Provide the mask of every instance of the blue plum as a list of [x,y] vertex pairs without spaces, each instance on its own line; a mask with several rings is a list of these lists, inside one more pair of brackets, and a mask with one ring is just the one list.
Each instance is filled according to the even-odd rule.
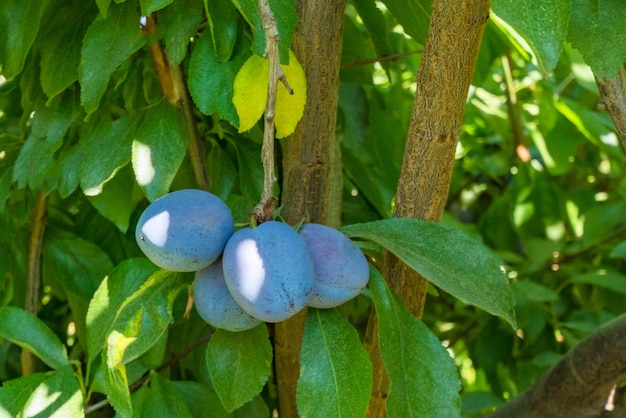
[[309,250],[314,264],[314,273],[313,291],[308,306],[319,308],[329,308],[337,306],[357,296],[367,285],[369,278],[369,267],[366,258],[357,246],[346,236],[337,230],[321,224],[308,223],[303,225],[299,231]]
[[197,271],[209,265],[219,257],[227,241],[233,233],[234,225],[232,213],[226,204],[216,196],[204,190],[186,189],[170,193],[156,200],[146,208],[140,217],[135,232],[136,241],[146,256],[159,267],[173,271]]
[[303,239],[288,225],[274,221],[268,221],[255,228],[246,228],[235,232],[226,245],[223,255],[223,267],[226,284],[233,297],[245,312],[256,318],[266,322],[280,322],[294,315],[306,306],[313,286],[313,263]]
[[221,258],[207,267],[196,272],[193,287],[195,307],[201,318],[214,327],[224,329],[232,332],[243,331],[252,328],[262,322],[243,311],[233,298],[226,285],[223,272]]

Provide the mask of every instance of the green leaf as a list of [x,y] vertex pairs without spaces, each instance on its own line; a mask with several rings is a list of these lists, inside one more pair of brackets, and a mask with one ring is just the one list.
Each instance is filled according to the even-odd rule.
[[141,10],[141,16],[149,16],[154,12],[163,8],[171,4],[175,0],[140,0]]
[[465,302],[475,305],[506,320],[515,328],[514,299],[507,278],[502,269],[501,262],[496,255],[483,245],[466,234],[444,224],[405,218],[393,218],[380,221],[346,226],[341,228],[342,232],[350,237],[365,238],[382,246],[394,254],[406,264],[418,272],[435,285]]
[[[276,20],[279,36],[279,52],[281,64],[287,64],[289,57],[288,53],[291,45],[297,22],[297,16],[294,6],[294,0],[269,0],[269,5]],[[251,27],[253,35],[253,43],[252,48],[255,53],[260,56],[265,56],[266,38],[258,8],[257,0],[232,0],[232,2],[242,15]]]
[[422,322],[412,316],[396,295],[387,286],[382,276],[376,269],[372,268],[369,282],[378,320],[378,341],[381,357],[388,375],[390,388],[387,400],[387,413],[389,418],[430,417],[460,417],[461,399],[459,393],[461,386],[457,370],[453,360],[437,338]]
[[585,61],[589,65],[596,76],[600,78],[614,78],[626,59],[626,34],[623,29],[626,25],[626,3],[618,1],[571,0],[571,14],[567,39],[582,55]]
[[241,193],[250,200],[254,201],[258,200],[263,188],[263,170],[262,163],[260,158],[261,146],[251,141],[231,141],[235,148],[239,169],[240,187]]
[[[103,358],[104,378],[103,382],[104,386],[103,389],[110,403],[118,414],[122,417],[132,417],[133,413],[131,397],[128,385],[129,384],[125,365],[121,365],[111,368],[104,366],[105,362]],[[103,352],[103,357],[105,357],[107,353]]]
[[126,233],[129,226],[131,216],[136,206],[143,199],[143,194],[134,181],[133,174],[127,165],[110,181],[106,185],[99,195],[87,198],[92,205],[106,218],[113,222],[121,232]]
[[239,408],[261,392],[271,372],[272,358],[272,347],[270,343],[266,325],[262,324],[249,330],[238,332],[230,332],[219,329],[216,330],[208,344],[206,352],[206,361],[214,387],[225,409],[230,412]]
[[84,156],[80,171],[81,187],[86,196],[95,196],[101,193],[105,184],[114,177],[119,170],[130,162],[131,158],[132,142],[137,135],[144,119],[144,113],[137,112],[117,119],[109,127],[106,123],[98,127],[95,132],[83,139],[83,152]]
[[204,4],[205,8],[216,57],[219,62],[223,62],[229,60],[233,52],[238,33],[239,21],[239,17],[237,11],[234,6],[230,1],[212,1],[204,0]]
[[32,129],[15,163],[13,175],[13,181],[17,182],[20,189],[27,185],[34,189],[42,188],[48,193],[56,188],[58,179],[51,177],[50,171],[54,163],[54,156],[63,144],[63,139],[69,128],[80,116],[80,107],[75,95],[69,94],[55,101],[51,106],[45,106],[40,103],[36,105],[32,123]]
[[0,388],[0,418],[9,418],[18,417],[24,406],[36,388],[46,381],[52,373],[47,371],[46,373],[36,373],[9,380],[3,382]]
[[78,417],[84,416],[83,396],[74,373],[71,365],[66,365],[48,376],[31,394],[28,400],[21,411],[24,417],[46,417],[55,418]]
[[527,300],[538,302],[553,302],[558,300],[558,294],[552,290],[540,284],[529,281],[518,281],[513,284],[513,290],[523,298]]
[[59,369],[69,364],[66,347],[62,343],[57,335],[36,316],[22,309],[14,307],[2,307],[0,310],[0,337],[6,339],[23,348],[27,349],[49,366],[54,369]]
[[100,286],[96,291],[90,303],[86,318],[87,328],[87,344],[88,362],[92,363],[106,343],[107,335],[121,308],[128,297],[138,291],[151,275],[159,269],[148,260],[144,258],[127,259],[118,266],[101,282]]
[[40,38],[41,46],[41,71],[40,76],[42,89],[49,98],[54,97],[78,80],[78,69],[80,64],[82,41],[89,25],[97,15],[97,10],[92,2],[73,1],[63,3],[56,11],[53,17],[48,21]]
[[570,280],[571,283],[583,284],[587,284],[611,290],[620,294],[626,294],[626,276],[616,271],[608,270],[600,270],[592,272],[573,276]]
[[97,245],[81,238],[68,231],[49,225],[46,230],[46,238],[43,245],[44,278],[53,280],[61,286],[65,292],[76,295],[86,303],[90,300],[106,274],[113,269],[113,264],[108,255]]
[[555,67],[561,54],[562,44],[566,37],[570,15],[570,0],[525,0],[521,1],[511,0],[493,0],[492,5],[493,11],[517,31],[528,43],[535,53],[540,68],[544,74],[551,72]]
[[86,33],[81,54],[81,64],[79,68],[79,79],[81,86],[81,100],[88,116],[98,108],[100,100],[107,88],[110,77],[117,67],[145,44],[147,38],[142,36],[139,21],[140,17],[135,2],[128,2],[120,5],[116,4],[111,7],[110,14],[105,18],[98,16],[90,26]]
[[152,417],[156,417],[160,416],[165,417],[192,418],[193,416],[184,399],[185,395],[179,392],[173,382],[167,379],[161,377],[156,373],[151,373],[150,382],[150,389],[147,393],[143,403],[142,412],[142,416]]
[[622,242],[615,246],[615,248],[611,251],[610,256],[612,258],[626,258],[626,241],[622,241]]
[[365,416],[372,389],[372,365],[356,331],[336,310],[308,309],[300,359],[301,369],[296,393],[299,415],[309,417],[354,417]]
[[160,11],[158,17],[159,21],[158,30],[162,33],[165,46],[165,51],[169,61],[174,65],[178,65],[182,62],[186,55],[188,46],[192,37],[196,32],[203,18],[202,2],[195,0],[177,0],[167,7]]
[[106,366],[111,369],[119,365],[126,364],[137,358],[153,346],[169,326],[173,318],[172,313],[172,306],[178,293],[192,282],[194,275],[182,273],[175,273],[164,270],[158,270],[150,276],[142,286],[122,303],[107,333],[106,348]]
[[136,179],[148,199],[152,201],[168,193],[171,184],[185,156],[188,140],[188,130],[183,112],[180,108],[170,105],[166,100],[146,111],[145,118],[132,143],[132,163]]
[[239,126],[239,119],[232,101],[233,95],[233,86],[236,75],[243,64],[250,55],[249,51],[243,43],[237,46],[231,59],[225,62],[219,62],[214,50],[209,32],[205,31],[197,42],[190,59],[188,80],[189,90],[194,102],[200,111],[206,115],[215,113],[235,127]]
[[3,0],[0,6],[0,67],[3,75],[8,81],[17,76],[22,71],[27,56],[37,36],[39,30],[41,18],[48,3],[48,0]]
[[430,16],[432,5],[432,0],[382,0],[386,7],[401,25],[406,33],[419,43],[423,45],[425,41],[430,22]]
[[376,3],[368,0],[356,0],[354,5],[366,28],[372,40],[372,42],[377,53],[381,57],[391,55],[392,51],[389,44],[388,39],[389,31],[382,12],[377,6]]
[[[215,392],[210,386],[192,381],[169,381],[170,390],[175,390],[186,404],[193,417],[229,418],[233,417],[222,407],[220,400]],[[260,415],[247,415],[250,417],[262,416]]]

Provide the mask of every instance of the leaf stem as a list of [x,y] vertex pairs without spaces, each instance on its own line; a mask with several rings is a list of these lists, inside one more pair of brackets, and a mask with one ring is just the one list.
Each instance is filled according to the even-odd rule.
[[276,99],[278,84],[281,80],[289,91],[290,89],[280,65],[280,60],[278,47],[279,37],[276,20],[267,0],[258,0],[258,5],[266,38],[266,44],[265,55],[269,63],[269,76],[268,91],[264,119],[264,132],[261,156],[263,164],[264,174],[263,190],[260,202],[254,209],[252,215],[255,221],[259,223],[272,219],[275,202],[273,194],[273,188],[276,178],[274,167],[274,144]]
[[[38,310],[39,302],[41,278],[41,257],[43,240],[48,211],[48,200],[43,191],[39,191],[37,195],[33,214],[32,227],[29,241],[28,264],[25,305],[25,310],[36,315]],[[23,376],[34,373],[35,369],[35,363],[33,354],[30,351],[23,349],[20,357]]]

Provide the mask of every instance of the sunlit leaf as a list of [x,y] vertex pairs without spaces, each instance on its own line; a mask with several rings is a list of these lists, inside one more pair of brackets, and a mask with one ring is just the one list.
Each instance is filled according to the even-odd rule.
[[502,269],[500,260],[491,251],[468,235],[443,224],[406,218],[392,218],[384,220],[342,227],[341,231],[351,237],[365,238],[377,243],[394,254],[401,260],[434,284],[465,302],[473,304],[504,319],[515,327],[514,299],[507,278]]
[[[269,64],[267,60],[257,55],[252,55],[241,68],[234,81],[234,92],[233,101],[239,117],[239,132],[249,131],[258,121],[265,111],[268,89]],[[306,101],[306,80],[303,69],[292,52],[290,52],[290,64],[281,66],[284,72],[286,79],[293,91],[293,95],[289,93],[283,83],[278,83],[275,114],[276,138],[282,138],[292,134],[303,114]]]
[[536,54],[540,68],[546,74],[554,69],[561,54],[562,44],[566,37],[570,15],[570,1],[558,0],[525,0],[521,1],[509,0],[494,0],[492,4],[494,12],[522,35]]

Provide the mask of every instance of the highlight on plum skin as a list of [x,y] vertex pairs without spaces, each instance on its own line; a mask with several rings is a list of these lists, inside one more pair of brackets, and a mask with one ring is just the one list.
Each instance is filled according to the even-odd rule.
[[233,215],[227,205],[218,197],[206,191],[193,189],[185,189],[170,193],[156,200],[147,207],[139,218],[135,233],[136,240],[143,253],[157,266],[171,271],[184,272],[196,271],[208,266],[220,256],[234,229]]
[[367,260],[358,247],[346,236],[337,230],[321,224],[307,223],[300,228],[299,233],[305,241],[314,264],[314,273],[313,290],[308,305],[317,308],[331,308],[342,304],[359,295],[366,286],[369,280],[369,268]]
[[225,283],[221,258],[207,267],[196,272],[193,285],[194,303],[196,310],[201,318],[212,326],[233,332],[243,331],[254,327],[261,323],[261,321],[249,315],[239,306],[230,293]]
[[303,239],[289,226],[280,222],[268,221],[255,228],[245,228],[235,232],[226,245],[222,259],[226,284],[236,302],[250,315],[265,322],[280,322],[293,316],[307,305],[313,287],[313,263]]

